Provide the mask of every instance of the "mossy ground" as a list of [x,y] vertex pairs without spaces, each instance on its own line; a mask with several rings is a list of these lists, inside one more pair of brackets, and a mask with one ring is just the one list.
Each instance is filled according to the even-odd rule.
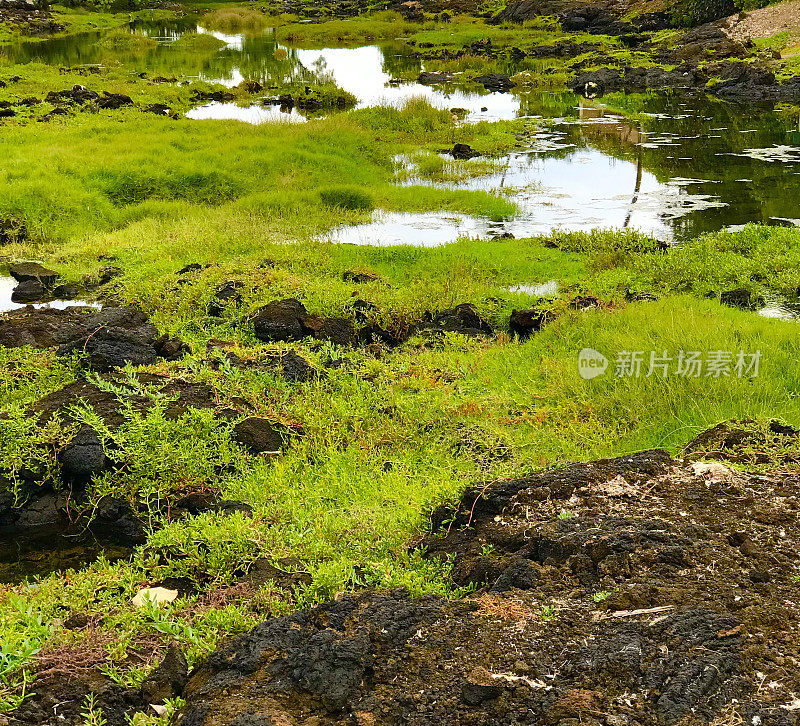
[[[39,658],[57,652],[66,664],[89,648],[89,634],[64,630],[61,622],[71,611],[89,614],[99,647],[96,665],[124,684],[138,684],[167,641],[177,641],[193,663],[227,634],[247,629],[264,617],[362,586],[406,586],[414,593],[453,594],[445,568],[408,553],[408,544],[425,531],[428,511],[466,486],[562,463],[660,446],[675,452],[696,433],[724,419],[777,418],[800,425],[795,325],[724,307],[717,298],[722,290],[768,283],[789,292],[800,283],[799,232],[752,227],[737,233],[708,235],[668,253],[635,233],[596,232],[526,240],[465,241],[435,249],[338,246],[316,240],[326,229],[368,219],[371,208],[400,211],[454,210],[497,219],[514,213],[513,205],[490,194],[398,185],[397,155],[423,156],[460,142],[491,155],[515,147],[521,122],[459,126],[450,114],[414,101],[402,109],[365,109],[300,126],[194,122],[144,115],[139,108],[71,115],[42,124],[23,116],[3,122],[0,150],[0,218],[23,221],[29,238],[2,248],[3,259],[38,258],[74,282],[112,261],[124,271],[106,294],[143,308],[162,332],[181,336],[193,351],[182,360],[147,369],[167,378],[184,378],[213,385],[223,406],[235,396],[254,412],[304,431],[280,458],[252,456],[232,442],[231,425],[202,410],[168,421],[157,394],[147,415],[128,410],[123,427],[110,432],[85,409],[80,419],[98,429],[126,467],[91,483],[86,507],[107,493],[128,498],[147,514],[153,533],[129,562],[99,561],[78,572],[55,573],[24,584],[0,585],[0,708],[11,707],[31,689]],[[338,348],[328,343],[261,344],[255,339],[247,315],[261,304],[285,297],[299,297],[312,313],[346,315],[354,297],[374,304],[379,323],[405,330],[424,315],[469,301],[497,329],[494,339],[412,337],[397,348]],[[57,470],[54,454],[75,429],[61,421],[41,429],[24,412],[31,403],[82,375],[76,361],[59,359],[52,351],[0,350],[0,472],[6,476],[35,461]],[[622,351],[761,351],[763,365],[757,378],[602,377],[586,382],[578,374],[577,353],[588,346],[613,358]],[[2,101],[78,84],[130,94],[139,106],[160,101],[185,110],[190,90],[131,77],[124,64],[87,77],[29,64],[18,82],[0,91]],[[258,558],[293,558],[312,583],[294,592],[269,586],[244,599],[236,597],[236,575]],[[536,304],[536,297],[509,289],[557,279],[562,293],[551,305],[557,317],[523,343],[507,334],[509,313]],[[258,365],[231,366],[220,352],[219,344],[254,363],[270,352],[294,350],[326,376],[294,384]],[[173,522],[167,504],[193,490],[250,503],[254,516],[209,514]],[[130,605],[137,589],[168,577],[191,577],[200,592],[161,608]],[[216,288],[228,280],[242,281],[242,302],[212,321],[205,312]],[[436,27],[421,31],[426,42],[459,48],[485,32],[455,20],[449,36]],[[578,294],[598,296],[602,307],[586,311],[568,309],[568,300]],[[523,44],[536,29],[500,30],[509,44]],[[317,44],[343,32],[321,24],[308,27]],[[374,272],[378,279],[363,285],[343,280],[344,271]],[[357,210],[329,204],[344,182]],[[207,266],[178,286],[175,271],[194,262]],[[658,301],[627,303],[627,291],[654,292]],[[393,17],[374,31],[387,38],[403,29]],[[219,24],[257,21],[237,13],[215,18]],[[428,176],[460,174],[454,167],[430,169]]]

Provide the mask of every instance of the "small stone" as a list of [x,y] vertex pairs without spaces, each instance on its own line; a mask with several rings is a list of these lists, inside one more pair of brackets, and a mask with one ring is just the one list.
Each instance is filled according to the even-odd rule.
[[449,152],[454,159],[461,160],[468,160],[481,155],[475,151],[467,144],[457,143]]
[[161,662],[147,677],[144,681],[141,688],[143,697],[150,704],[163,704],[165,700],[179,697],[182,693],[188,678],[188,665],[185,655],[174,645],[170,645],[164,658]]
[[314,338],[320,340],[327,340],[337,345],[346,346],[353,345],[356,341],[355,331],[351,320],[347,318],[337,317],[322,318],[314,316],[308,316],[304,322],[305,326],[310,330]]
[[74,300],[80,293],[79,289],[75,286],[70,284],[64,284],[55,287],[52,292],[53,297],[60,300]]
[[258,309],[253,316],[253,321],[255,336],[263,342],[290,341],[302,339],[307,333],[307,329],[304,324],[308,314],[304,306],[297,299],[286,299],[284,300],[274,301]]
[[12,264],[9,269],[9,274],[18,282],[23,282],[29,280],[35,280],[41,283],[44,287],[51,288],[55,283],[59,275],[58,273],[43,266],[36,262],[25,262],[21,263]]
[[698,476],[706,477],[714,481],[733,483],[738,480],[737,474],[731,469],[721,464],[714,462],[696,462],[691,465],[693,473]]
[[250,417],[238,423],[234,428],[233,437],[236,442],[244,446],[253,454],[272,453],[278,453],[285,447],[285,432],[281,430],[279,426],[265,418],[255,417]]
[[47,296],[47,291],[43,284],[38,280],[34,279],[28,279],[19,283],[12,292],[11,298],[11,302],[21,304],[33,303],[41,300]]
[[315,368],[306,360],[293,351],[289,351],[281,356],[280,361],[281,372],[284,379],[290,382],[297,383],[305,382],[320,377]]
[[181,276],[194,272],[200,271],[204,268],[201,264],[197,263],[190,263],[176,272],[176,275]]
[[343,280],[346,282],[351,282],[361,284],[378,281],[380,279],[378,275],[364,271],[354,271],[348,270],[343,273]]
[[89,621],[88,614],[81,612],[73,613],[63,622],[63,627],[69,630],[81,630],[87,627]]
[[107,540],[125,547],[133,547],[144,543],[147,538],[147,534],[144,522],[138,518],[131,505],[127,500],[107,495],[99,500],[95,509],[93,518],[89,524],[89,529],[98,539]]
[[208,314],[214,317],[221,317],[227,306],[238,306],[243,300],[240,290],[244,288],[244,284],[237,281],[229,281],[217,288],[212,301],[209,305]]
[[102,267],[98,274],[98,285],[101,286],[105,285],[123,274],[123,270],[118,267]]
[[503,687],[499,685],[489,672],[485,668],[476,667],[471,671],[469,675],[462,684],[461,695],[462,699],[467,705],[476,706],[486,701],[499,697],[503,691]]
[[540,331],[542,327],[552,316],[546,311],[533,308],[528,310],[513,310],[509,320],[509,332],[513,335],[517,335],[522,341],[528,338],[534,333]]
[[132,600],[133,605],[137,607],[143,607],[149,602],[159,606],[173,602],[178,598],[178,591],[160,587],[144,588],[139,590]]
[[60,453],[61,473],[64,480],[74,485],[85,485],[95,474],[99,474],[105,469],[106,461],[103,444],[98,435],[93,429],[87,428],[77,434]]

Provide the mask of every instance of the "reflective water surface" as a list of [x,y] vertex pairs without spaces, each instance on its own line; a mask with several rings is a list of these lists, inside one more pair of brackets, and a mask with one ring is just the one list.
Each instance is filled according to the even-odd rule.
[[[539,129],[524,147],[513,152],[491,173],[450,186],[505,194],[520,210],[514,218],[496,222],[449,213],[403,214],[378,211],[370,224],[333,230],[327,238],[343,243],[438,245],[463,237],[490,238],[504,234],[520,236],[548,233],[554,229],[633,228],[675,244],[704,232],[736,227],[749,223],[800,225],[800,125],[797,112],[772,106],[738,107],[702,96],[688,97],[669,92],[655,92],[637,98],[614,97],[604,103],[584,101],[570,93],[515,87],[511,93],[490,93],[475,84],[428,85],[398,80],[398,76],[417,77],[425,66],[403,42],[354,48],[300,49],[278,43],[274,29],[248,35],[218,33],[190,19],[160,23],[137,22],[127,32],[149,37],[157,43],[133,54],[109,49],[101,32],[1,48],[0,54],[16,62],[38,61],[67,66],[118,62],[162,79],[195,78],[232,87],[246,80],[257,80],[265,86],[264,99],[282,83],[330,80],[356,96],[359,107],[400,103],[419,96],[440,108],[465,110],[464,123],[522,117],[534,119]],[[302,123],[309,119],[297,109],[286,110],[257,99],[249,105],[210,103],[193,108],[186,116],[197,120],[231,119],[258,124],[281,122]],[[179,40],[189,32],[213,34],[224,46],[208,51],[188,51]],[[412,175],[405,183],[426,184],[434,183]]]

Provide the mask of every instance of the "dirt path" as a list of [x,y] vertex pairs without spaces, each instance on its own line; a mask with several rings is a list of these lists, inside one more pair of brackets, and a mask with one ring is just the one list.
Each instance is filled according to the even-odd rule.
[[726,32],[732,37],[740,41],[748,39],[753,40],[768,38],[788,30],[792,37],[800,38],[800,0],[792,0],[771,6],[747,13],[739,20],[739,16],[733,16],[727,20]]

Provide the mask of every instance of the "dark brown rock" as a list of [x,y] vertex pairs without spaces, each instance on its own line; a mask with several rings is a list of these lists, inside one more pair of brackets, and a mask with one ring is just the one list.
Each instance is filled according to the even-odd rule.
[[76,434],[73,438],[59,454],[59,460],[61,464],[61,477],[73,486],[81,486],[87,484],[93,476],[104,471],[107,463],[103,443],[94,429],[87,428]]
[[315,339],[329,341],[339,345],[346,346],[353,345],[356,341],[355,332],[352,321],[347,318],[338,317],[322,318],[315,316],[309,316],[305,321],[305,325]]
[[343,280],[346,282],[352,282],[358,284],[363,284],[377,281],[380,279],[378,275],[368,272],[362,271],[354,271],[348,270],[343,273]]
[[547,311],[535,308],[527,310],[513,311],[510,317],[509,324],[509,330],[512,335],[516,335],[522,340],[526,339],[534,333],[539,331],[544,324],[550,320],[551,314]]
[[233,439],[254,454],[271,453],[269,454],[279,453],[285,448],[287,440],[287,432],[285,428],[267,419],[259,417],[249,417],[238,423],[234,428]]
[[459,144],[455,144],[449,153],[454,159],[463,160],[468,160],[480,156],[480,154],[472,149],[469,145],[460,143]]
[[304,306],[297,299],[287,299],[278,301],[274,301],[258,309],[253,316],[252,320],[256,337],[265,342],[300,340],[308,334],[308,329],[305,325],[308,314]]
[[34,280],[39,282],[45,287],[52,288],[59,276],[57,272],[49,269],[36,262],[23,262],[10,265],[9,270],[9,274],[18,282],[22,282]]
[[173,644],[168,649],[166,654],[161,662],[145,679],[141,688],[143,698],[150,704],[163,704],[165,700],[179,697],[182,693],[188,679],[188,664],[186,658],[180,650]]
[[418,327],[418,333],[425,335],[447,332],[454,332],[472,336],[485,335],[491,335],[493,331],[489,323],[480,317],[473,305],[465,303],[435,315],[429,323],[424,323]]
[[12,292],[11,299],[12,303],[24,304],[38,302],[47,296],[47,290],[39,280],[33,279],[28,279],[18,284]]
[[58,347],[57,355],[82,354],[96,371],[105,371],[131,363],[135,365],[152,364],[160,357],[172,358],[184,351],[183,344],[172,339],[158,338],[156,328],[149,323],[145,314],[133,307],[118,308],[108,307],[102,310],[80,307],[73,307],[64,310],[50,309],[25,309],[12,312],[0,317],[0,347],[17,347],[27,345],[38,348]]

